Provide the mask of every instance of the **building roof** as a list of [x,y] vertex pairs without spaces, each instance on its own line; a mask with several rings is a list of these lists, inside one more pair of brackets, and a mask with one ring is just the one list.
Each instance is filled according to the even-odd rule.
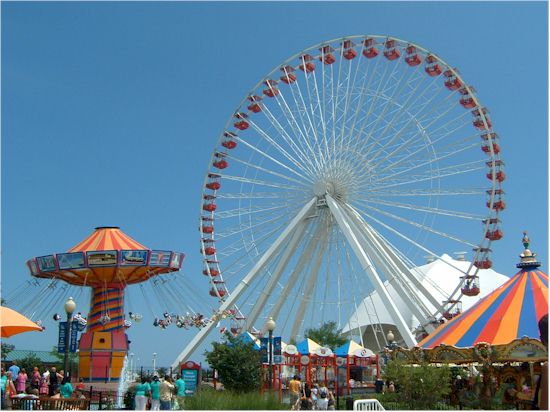
[[20,360],[25,358],[31,355],[38,357],[42,363],[58,363],[60,362],[59,358],[51,354],[51,351],[22,350],[13,350],[8,353],[5,357],[3,357],[2,361],[9,362],[16,360]]

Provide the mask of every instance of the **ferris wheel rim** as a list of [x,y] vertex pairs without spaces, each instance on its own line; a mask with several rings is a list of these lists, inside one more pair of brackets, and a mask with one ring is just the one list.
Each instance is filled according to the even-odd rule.
[[[287,59],[281,64],[274,68],[255,85],[238,105],[235,113],[241,112],[241,108],[246,105],[247,100],[260,88],[262,84],[271,79],[275,73],[287,64],[311,50],[338,42],[342,42],[346,40],[373,38],[378,39],[392,40],[396,42],[403,48],[404,44],[414,46],[426,56],[432,56],[456,77],[460,80],[466,92],[472,97],[476,108],[479,108],[481,120],[488,134],[492,133],[493,129],[486,115],[485,109],[480,103],[474,91],[463,79],[456,69],[453,68],[437,55],[422,47],[410,42],[390,36],[378,35],[355,35],[342,37],[319,43],[303,50]],[[490,213],[486,217],[487,222],[485,228],[487,232],[491,219],[498,219],[500,210],[491,211],[495,201],[497,191],[501,191],[500,187],[500,183],[497,178],[494,167],[491,171],[491,176],[492,189],[488,201]],[[216,196],[217,190],[210,191],[205,188],[209,175],[219,173],[212,165],[216,155],[221,152],[215,149],[210,160],[210,165],[204,181],[201,200],[201,214],[199,230],[203,233],[203,217],[208,217],[203,214],[202,208],[205,197],[212,193]],[[480,268],[474,267],[473,262],[477,256],[489,251],[493,240],[482,238],[478,245],[478,249],[475,254],[470,268],[474,268],[474,275]],[[208,256],[203,252],[208,242],[215,242],[214,236],[209,240],[201,239],[201,250],[205,263],[209,260],[220,261],[216,254]],[[226,132],[236,130],[231,127],[235,114],[229,118],[219,137],[217,147],[221,147],[221,143]],[[490,158],[492,163],[500,162],[500,155],[494,151],[493,145],[490,145]],[[214,285],[214,278],[207,268],[208,275],[213,287]],[[210,214],[210,218],[215,219],[215,214],[213,210]],[[490,144],[494,140],[490,134],[488,138]],[[217,297],[222,300],[223,297],[218,292]],[[224,294],[231,292],[226,289]],[[386,42],[377,44],[383,46]],[[460,283],[456,288],[460,290]],[[377,58],[382,59],[382,55]],[[339,49],[343,50],[343,46]]]

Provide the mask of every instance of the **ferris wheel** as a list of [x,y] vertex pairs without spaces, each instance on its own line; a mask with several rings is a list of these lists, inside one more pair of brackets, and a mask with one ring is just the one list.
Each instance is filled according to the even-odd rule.
[[[307,328],[315,328],[330,320],[342,325],[372,291],[376,290],[408,347],[417,342],[386,288],[390,282],[428,333],[460,298],[461,294],[474,295],[479,292],[477,270],[491,268],[491,242],[502,237],[499,215],[505,206],[501,184],[505,177],[498,137],[493,128],[489,113],[457,69],[443,61],[439,56],[413,43],[391,37],[371,35],[341,38],[315,45],[289,58],[261,79],[243,99],[225,125],[212,156],[201,196],[200,234],[205,276],[211,281],[210,296],[220,301],[220,312],[231,314],[232,332],[260,331],[268,316],[277,321],[277,333],[287,339],[300,339]],[[450,296],[436,297],[420,282],[414,268],[426,255],[436,259],[445,251],[472,250],[472,263],[456,280],[456,289]],[[184,361],[217,324],[213,323],[201,330],[177,358]]]

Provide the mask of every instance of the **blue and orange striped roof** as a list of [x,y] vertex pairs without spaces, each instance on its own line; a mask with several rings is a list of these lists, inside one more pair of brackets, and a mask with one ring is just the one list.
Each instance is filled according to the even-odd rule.
[[123,232],[117,227],[97,227],[93,233],[67,252],[83,252],[92,251],[115,250],[148,250],[147,247],[139,243]]
[[535,268],[538,266],[530,266],[521,270],[508,281],[465,312],[442,325],[418,344],[417,346],[427,349],[443,344],[459,347],[470,347],[480,342],[486,342],[494,345],[510,343],[512,340],[526,336],[539,339],[538,321],[543,315],[548,313],[548,275]]

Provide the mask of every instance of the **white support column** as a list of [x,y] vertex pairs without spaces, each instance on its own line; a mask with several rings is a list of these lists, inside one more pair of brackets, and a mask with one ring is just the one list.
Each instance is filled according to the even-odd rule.
[[[247,316],[245,326],[245,330],[249,330],[255,323],[260,313],[264,308],[266,301],[270,297],[275,286],[278,282],[290,259],[295,252],[298,244],[302,239],[307,226],[306,219],[299,222],[298,228],[294,232],[293,236],[289,244],[285,248],[280,260],[273,272],[266,286],[258,299],[255,303],[251,311]],[[277,319],[275,316],[273,319]]]
[[281,310],[288,297],[289,292],[296,284],[298,277],[302,273],[305,266],[310,260],[313,252],[318,242],[319,236],[324,226],[318,224],[316,230],[311,238],[312,239],[309,243],[306,248],[300,256],[299,260],[288,280],[279,298],[272,309],[269,315],[274,319],[278,319]]
[[329,208],[356,255],[363,268],[366,272],[395,323],[395,324],[408,347],[413,347],[417,343],[408,326],[404,320],[383,284],[376,271],[370,259],[365,251],[361,246],[360,242],[352,229],[348,218],[341,211],[339,206],[328,193],[325,196]]
[[[218,311],[222,312],[232,306],[240,296],[248,287],[250,283],[266,265],[271,258],[294,231],[299,223],[308,215],[315,206],[317,198],[313,198],[301,209],[281,234],[259,259],[255,266],[251,270],[240,282],[219,308]],[[188,358],[197,348],[216,325],[216,322],[211,322],[197,333],[176,359],[172,365],[173,368],[177,368],[178,364]]]
[[325,235],[319,242],[320,244],[314,264],[301,300],[300,305],[296,314],[290,337],[295,340],[300,329],[308,304],[310,304],[312,294],[317,282],[319,268],[322,262],[323,255],[328,244],[328,240]]

